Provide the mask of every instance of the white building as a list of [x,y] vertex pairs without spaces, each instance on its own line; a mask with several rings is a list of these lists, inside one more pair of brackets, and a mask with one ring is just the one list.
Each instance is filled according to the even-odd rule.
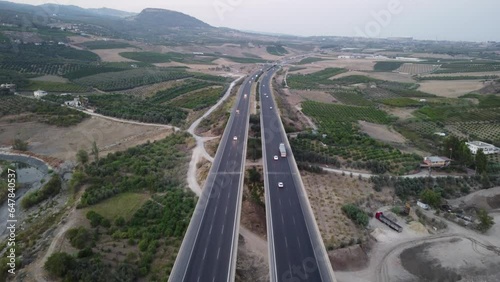
[[482,149],[484,154],[494,154],[500,152],[500,149],[496,147],[493,145],[479,141],[473,141],[469,142],[466,142],[466,144],[471,152],[473,153],[471,154],[476,154],[479,149]]
[[63,103],[67,106],[74,107],[81,107],[82,105],[79,98],[73,98],[75,99],[71,101],[67,101]]
[[40,90],[36,90],[38,91],[34,91],[34,97],[39,98],[40,98],[47,95],[48,93],[46,91]]

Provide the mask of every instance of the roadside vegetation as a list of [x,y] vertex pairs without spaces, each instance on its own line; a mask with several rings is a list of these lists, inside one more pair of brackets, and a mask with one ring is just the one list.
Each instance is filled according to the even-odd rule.
[[18,96],[8,95],[10,96],[0,96],[0,117],[11,115],[17,115],[31,113],[31,115],[23,116],[23,120],[27,121],[28,120],[37,121],[53,125],[64,127],[75,125],[81,122],[89,116],[87,114],[52,103]]

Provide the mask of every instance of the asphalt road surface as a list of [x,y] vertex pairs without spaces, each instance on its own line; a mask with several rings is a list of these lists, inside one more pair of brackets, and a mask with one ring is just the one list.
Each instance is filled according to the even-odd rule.
[[245,79],[238,93],[237,106],[234,108],[220,144],[211,170],[208,177],[186,235],[175,265],[170,277],[169,281],[212,282],[230,281],[234,280],[239,224],[239,215],[241,208],[242,187],[244,175],[243,170],[244,166],[248,129],[249,111],[251,88],[255,81],[255,74]]
[[[311,223],[307,226],[305,213],[307,208],[299,198],[303,188],[297,178],[298,171],[295,164],[291,159],[293,157],[286,141],[281,122],[278,115],[274,101],[271,95],[271,77],[275,71],[271,70],[264,74],[260,87],[261,113],[261,122],[264,139],[263,157],[267,171],[266,192],[269,198],[267,204],[269,208],[268,215],[268,232],[270,244],[271,281],[335,281],[324,267],[331,269],[328,261],[326,265],[318,258],[314,248],[325,248],[322,244],[315,244],[311,237],[309,230]],[[279,144],[284,142],[287,146],[287,157],[280,157]],[[277,187],[281,181],[283,188]],[[274,160],[276,155],[278,159]]]

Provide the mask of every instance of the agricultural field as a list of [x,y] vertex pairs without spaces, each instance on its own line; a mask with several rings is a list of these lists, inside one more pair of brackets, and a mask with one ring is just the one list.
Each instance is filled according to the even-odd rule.
[[465,75],[462,75],[458,76],[419,76],[415,78],[419,81],[428,80],[490,80],[497,79],[500,77],[497,75],[487,75],[475,76]]
[[289,87],[295,89],[319,89],[322,84],[326,85],[330,85],[335,84],[330,78],[336,75],[343,73],[347,71],[346,69],[336,68],[328,68],[323,70],[309,74],[304,75],[302,74],[292,74],[287,77],[287,82]]
[[76,63],[69,63],[41,62],[41,63],[25,61],[0,61],[0,70],[4,70],[15,71],[20,73],[35,74],[60,75],[64,75],[71,72],[75,72],[88,66],[86,64]]
[[362,120],[375,123],[386,124],[394,120],[395,119],[389,116],[384,112],[373,107],[360,107],[341,105],[329,104],[307,101],[302,104],[303,112],[317,119],[319,118],[320,123],[326,120],[330,122],[357,122],[358,120]]
[[34,115],[23,116],[23,120],[33,120],[45,123],[47,124],[65,127],[77,124],[89,116],[87,114],[52,103],[18,96],[0,96],[0,118],[9,115],[18,115],[26,113],[30,113]]
[[290,141],[298,161],[307,162],[317,162],[331,164],[335,166],[344,166],[356,169],[365,169],[377,173],[391,172],[397,174],[404,174],[416,168],[421,158],[416,155],[404,154],[388,145],[374,140],[367,135],[361,132],[357,122],[364,121],[386,124],[395,120],[384,112],[373,107],[360,107],[328,104],[306,101],[303,105],[303,112],[315,120],[319,128],[318,134],[299,134],[297,138]]
[[374,66],[374,71],[383,72],[391,72],[396,70],[402,66],[400,65],[404,64],[401,62],[383,61],[379,62],[377,62]]
[[435,73],[443,74],[446,73],[455,73],[478,72],[485,72],[500,71],[500,62],[474,62],[467,61],[463,62],[455,62],[445,63],[441,65],[441,66]]
[[156,92],[153,96],[148,99],[151,102],[160,104],[165,102],[169,102],[169,101],[187,93],[202,89],[208,87],[216,85],[215,83],[192,79],[188,79],[180,83],[177,83],[171,87],[167,88],[167,89]]
[[388,106],[397,107],[419,107],[424,105],[420,102],[414,99],[403,97],[398,97],[396,98],[389,98],[378,100],[383,104]]
[[425,74],[435,72],[439,67],[439,65],[423,64],[403,63],[400,67],[395,70],[396,72],[414,75]]
[[360,84],[374,82],[379,82],[379,80],[367,76],[359,75],[349,75],[351,76],[346,76],[338,78],[332,79],[332,82],[339,85],[347,85]]
[[50,92],[76,92],[74,93],[83,92],[87,92],[91,90],[90,88],[72,83],[49,82],[47,81],[35,81],[31,80],[27,85],[19,88],[20,90],[24,90],[35,91],[41,89]]
[[149,123],[156,123],[177,125],[181,125],[187,116],[186,112],[178,108],[170,106],[158,104],[150,101],[137,98],[133,96],[118,94],[108,94],[104,95],[91,95],[87,96],[89,102],[89,106],[94,108],[97,113],[108,116],[139,121]]
[[188,54],[172,52],[165,53],[145,52],[124,52],[119,55],[125,58],[137,61],[148,63],[161,63],[176,62],[190,64],[212,64],[212,62],[215,58],[211,56],[201,56],[192,54]]
[[335,98],[336,99],[343,104],[347,105],[360,106],[366,106],[364,107],[372,106],[375,104],[374,103],[366,98],[360,91],[356,90],[338,89],[334,89],[331,93]]
[[181,108],[185,108],[195,110],[195,111],[203,109],[216,104],[219,99],[224,92],[224,89],[221,87],[212,87],[204,89],[188,93],[172,100],[167,104]]
[[488,143],[492,143],[500,146],[500,123],[497,121],[492,121],[490,122],[471,122],[449,123],[446,124],[446,129],[452,133],[457,136],[469,137],[471,139],[476,140],[478,139]]
[[100,40],[98,41],[89,41],[79,44],[79,46],[85,47],[91,50],[106,49],[119,49],[133,47],[135,47],[125,42],[113,41],[106,41]]
[[181,70],[175,69],[158,69],[148,68],[146,69],[136,69],[117,72],[111,72],[88,76],[76,80],[73,82],[87,86],[96,88],[103,91],[110,91],[125,90],[145,85],[191,77],[194,75]]
[[473,121],[477,122],[486,121],[496,121],[500,120],[500,108],[480,108],[469,106],[462,107],[446,106],[438,106],[434,107],[430,106],[425,106],[416,112],[419,116],[434,122],[450,123],[461,122],[468,122]]

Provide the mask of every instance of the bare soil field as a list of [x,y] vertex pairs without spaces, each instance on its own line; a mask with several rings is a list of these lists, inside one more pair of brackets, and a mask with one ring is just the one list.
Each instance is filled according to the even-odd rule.
[[136,61],[120,56],[119,53],[124,52],[136,52],[140,50],[136,48],[132,48],[128,47],[130,48],[114,49],[107,49],[91,50],[91,51],[99,56],[103,62],[136,62]]
[[400,255],[401,262],[403,269],[421,280],[430,281],[498,281],[500,278],[500,255],[491,251],[484,245],[473,239],[456,237],[458,238],[448,238],[421,244],[404,250]]
[[448,73],[436,74],[432,74],[422,75],[422,77],[439,77],[448,76],[452,77],[457,76],[484,76],[495,75],[500,76],[500,71],[494,71],[490,72],[473,72],[453,73]]
[[293,73],[308,74],[322,70],[326,68],[345,68],[349,70],[360,71],[373,71],[373,66],[377,63],[373,60],[363,59],[337,59],[333,60],[328,60],[315,62],[312,64],[298,65],[301,67],[307,67],[307,69],[303,69]]
[[348,76],[355,75],[360,75],[369,77],[382,80],[392,81],[404,83],[415,83],[415,81],[410,75],[392,72],[370,72],[352,71],[348,71],[350,72],[343,73],[335,76],[329,79],[335,79]]
[[[484,190],[480,190],[463,197],[448,201],[453,206],[457,206],[463,208],[473,207],[487,209],[485,210],[489,211],[497,209],[500,209],[500,187],[497,187]],[[497,223],[500,224],[500,222]]]
[[371,137],[378,140],[388,143],[398,143],[403,144],[408,141],[400,134],[394,130],[385,125],[377,124],[368,122],[360,121],[359,124],[363,132],[367,134]]
[[425,81],[421,82],[418,90],[429,93],[448,98],[456,98],[460,96],[464,95],[470,92],[478,90],[484,87],[484,83],[478,80],[456,80],[452,81]]
[[309,100],[314,101],[325,103],[337,103],[337,100],[330,94],[326,92],[322,91],[313,90],[309,91],[305,90],[290,90],[290,92],[294,94],[299,96],[305,100]]
[[8,123],[0,121],[0,146],[10,145],[13,138],[19,138],[25,140],[29,143],[29,150],[38,154],[53,157],[64,160],[75,160],[76,152],[81,149],[89,150],[94,139],[104,156],[108,153],[123,150],[147,142],[148,140],[152,141],[164,138],[172,132],[170,129],[140,125],[128,124],[109,120],[97,117],[92,117],[75,126],[67,128],[62,128],[34,122],[22,123]]
[[386,112],[391,115],[393,115],[403,120],[409,119],[410,118],[414,118],[413,112],[417,111],[415,110],[417,109],[409,108],[399,108],[384,106],[380,106],[380,108]]
[[344,176],[335,174],[323,174],[321,175],[303,172],[302,179],[306,190],[320,231],[326,246],[338,247],[342,243],[347,243],[352,239],[361,239],[365,236],[345,214],[341,210],[342,205],[349,203],[364,202],[368,200],[381,203],[392,202],[393,196],[386,190],[381,193],[375,193],[369,180],[360,180],[356,177],[351,178],[348,173]]

